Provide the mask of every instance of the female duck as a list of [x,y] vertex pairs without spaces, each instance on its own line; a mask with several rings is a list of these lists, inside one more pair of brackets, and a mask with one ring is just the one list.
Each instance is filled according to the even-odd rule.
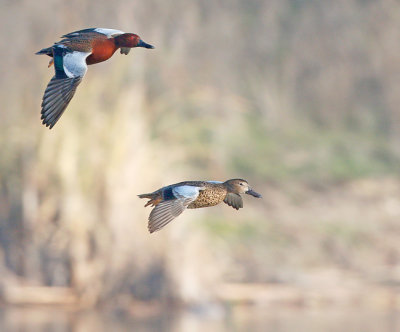
[[261,195],[251,189],[247,181],[242,179],[232,179],[224,182],[214,181],[190,181],[182,182],[164,187],[152,193],[137,195],[141,198],[146,198],[150,199],[145,205],[145,207],[149,205],[156,207],[151,211],[148,221],[148,228],[151,233],[159,230],[183,212],[187,208],[191,209],[214,206],[222,202],[227,204],[238,210],[243,207],[243,202],[240,194],[245,193],[261,199]]
[[117,49],[120,49],[121,54],[128,54],[131,48],[137,47],[154,48],[153,46],[146,43],[137,35],[132,33],[125,33],[119,30],[99,28],[94,28],[76,31],[62,36],[63,39],[52,46],[41,50],[35,54],[44,54],[53,58],[49,64],[49,68],[54,62],[55,74],[49,83],[44,93],[41,112],[43,123],[48,127],[52,128],[61,116],[68,105],[87,70],[87,65],[98,63],[107,60],[114,54]]

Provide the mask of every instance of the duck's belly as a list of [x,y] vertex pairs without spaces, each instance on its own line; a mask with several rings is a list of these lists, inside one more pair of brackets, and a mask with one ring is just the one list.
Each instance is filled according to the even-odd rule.
[[199,192],[199,194],[196,200],[189,205],[188,208],[192,208],[190,209],[197,208],[208,207],[216,205],[222,202],[224,199],[226,195],[226,191],[224,188],[214,187],[216,188],[211,187],[213,188],[208,188]]

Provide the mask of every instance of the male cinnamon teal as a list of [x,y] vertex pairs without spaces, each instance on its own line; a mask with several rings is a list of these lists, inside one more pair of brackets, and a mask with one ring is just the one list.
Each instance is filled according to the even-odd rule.
[[44,54],[54,58],[49,62],[49,67],[54,63],[55,71],[55,75],[50,81],[45,91],[42,103],[41,118],[46,126],[52,128],[59,119],[68,105],[87,70],[87,65],[98,63],[107,60],[114,54],[117,49],[120,49],[121,54],[128,54],[131,48],[138,47],[142,47],[151,49],[155,47],[144,42],[138,35],[131,33],[125,33],[119,30],[100,28],[91,28],[73,32],[62,36],[63,39],[52,46],[41,50],[35,54]]
[[261,195],[251,189],[247,181],[242,179],[231,179],[224,182],[216,181],[187,181],[167,186],[150,193],[138,195],[141,198],[146,198],[150,199],[145,205],[145,207],[150,205],[155,207],[150,214],[148,221],[148,228],[151,233],[159,230],[183,212],[187,208],[191,209],[214,206],[222,202],[227,204],[238,210],[243,207],[243,202],[240,194],[245,193],[261,199]]

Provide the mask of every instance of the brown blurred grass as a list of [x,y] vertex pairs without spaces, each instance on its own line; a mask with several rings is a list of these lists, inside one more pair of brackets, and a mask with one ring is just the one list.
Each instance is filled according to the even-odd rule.
[[[166,299],[199,302],[215,299],[218,285],[227,281],[242,282],[301,284],[316,271],[331,269],[345,275],[355,273],[364,284],[398,285],[400,257],[399,246],[399,136],[399,17],[398,4],[393,1],[369,2],[347,1],[325,2],[311,1],[224,1],[212,3],[175,1],[171,4],[156,0],[140,4],[121,0],[97,3],[95,11],[90,1],[2,2],[1,29],[7,38],[0,39],[2,68],[6,68],[0,80],[2,105],[0,128],[0,223],[1,268],[6,274],[2,285],[36,285],[70,287],[87,306],[103,302],[118,304],[126,296],[144,301]],[[66,113],[51,132],[39,124],[41,96],[53,70],[46,70],[47,58],[32,56],[40,48],[51,45],[61,34],[90,26],[109,27],[135,32],[157,47],[154,51],[135,50],[127,57],[117,54],[108,62],[91,67]],[[184,179],[224,180],[233,177],[244,177],[265,196],[262,202],[245,197],[245,208],[237,213],[224,206],[202,211],[189,211],[160,233],[150,237],[146,228],[147,213],[135,195]]]

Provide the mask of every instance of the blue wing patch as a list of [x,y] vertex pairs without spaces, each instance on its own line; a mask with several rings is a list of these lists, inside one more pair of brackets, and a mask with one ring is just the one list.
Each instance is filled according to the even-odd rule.
[[174,187],[173,190],[174,195],[179,197],[180,198],[185,198],[194,199],[198,196],[200,188],[196,186],[184,185],[182,186]]

